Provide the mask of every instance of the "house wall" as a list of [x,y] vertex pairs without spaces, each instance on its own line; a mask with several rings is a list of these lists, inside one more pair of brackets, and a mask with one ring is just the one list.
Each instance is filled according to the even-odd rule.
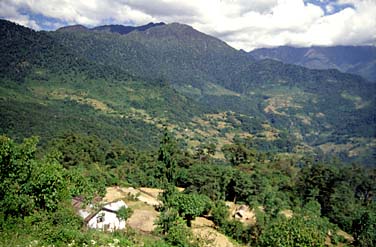
[[[101,210],[91,219],[90,220],[87,225],[90,228],[100,229],[103,230],[112,231],[122,229],[126,228],[125,227],[125,221],[118,218],[117,217],[115,213],[103,210]],[[99,222],[99,219],[102,214],[103,216],[103,222]]]

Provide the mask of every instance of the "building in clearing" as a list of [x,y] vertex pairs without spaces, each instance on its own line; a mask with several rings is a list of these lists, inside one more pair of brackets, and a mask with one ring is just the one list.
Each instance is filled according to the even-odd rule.
[[95,204],[91,204],[84,208],[83,209],[84,202],[83,204],[83,199],[79,197],[75,197],[72,201],[72,204],[77,211],[80,216],[84,219],[85,223],[88,228],[97,229],[105,231],[109,231],[120,230],[125,228],[126,224],[125,220],[118,218],[117,213],[122,207],[127,208],[127,205],[121,200],[105,204],[101,206],[95,206]]

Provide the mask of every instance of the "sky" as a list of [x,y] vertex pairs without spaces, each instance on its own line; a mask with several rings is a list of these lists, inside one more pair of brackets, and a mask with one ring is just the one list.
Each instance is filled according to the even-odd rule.
[[170,23],[177,22],[187,24],[204,33],[220,38],[235,48],[248,51],[263,47],[274,47],[283,45],[298,46],[307,46],[318,45],[322,46],[345,45],[376,45],[376,0],[0,0],[0,17],[37,30],[54,30],[62,26],[79,24],[91,27],[108,24],[137,25],[143,25],[152,22],[161,22]]

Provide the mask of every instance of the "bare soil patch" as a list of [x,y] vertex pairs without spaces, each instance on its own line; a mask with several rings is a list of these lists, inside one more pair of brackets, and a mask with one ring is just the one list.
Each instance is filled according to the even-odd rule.
[[144,188],[136,189],[132,187],[124,188],[125,187],[120,187],[114,186],[116,187],[108,187],[106,190],[106,195],[103,200],[107,202],[116,201],[114,200],[123,199],[131,196],[133,198],[152,206],[155,206],[160,205],[160,201],[158,201],[157,196],[162,190],[155,189],[149,188]]
[[159,213],[152,207],[148,209],[133,209],[133,213],[131,217],[127,220],[127,223],[131,228],[136,229],[140,231],[149,233],[153,231],[154,231],[155,227],[154,223],[157,219],[159,215]]
[[194,228],[193,231],[194,234],[202,239],[206,240],[208,242],[206,246],[219,247],[235,247],[235,245],[224,235],[220,233],[212,228],[208,227],[202,227],[200,228]]

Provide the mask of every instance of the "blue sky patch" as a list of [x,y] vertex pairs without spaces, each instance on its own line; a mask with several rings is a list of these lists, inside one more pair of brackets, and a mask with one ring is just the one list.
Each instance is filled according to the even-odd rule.
[[350,4],[340,4],[335,0],[304,0],[305,5],[306,4],[310,3],[321,7],[326,15],[331,15],[341,11],[347,8],[355,8],[354,5]]

